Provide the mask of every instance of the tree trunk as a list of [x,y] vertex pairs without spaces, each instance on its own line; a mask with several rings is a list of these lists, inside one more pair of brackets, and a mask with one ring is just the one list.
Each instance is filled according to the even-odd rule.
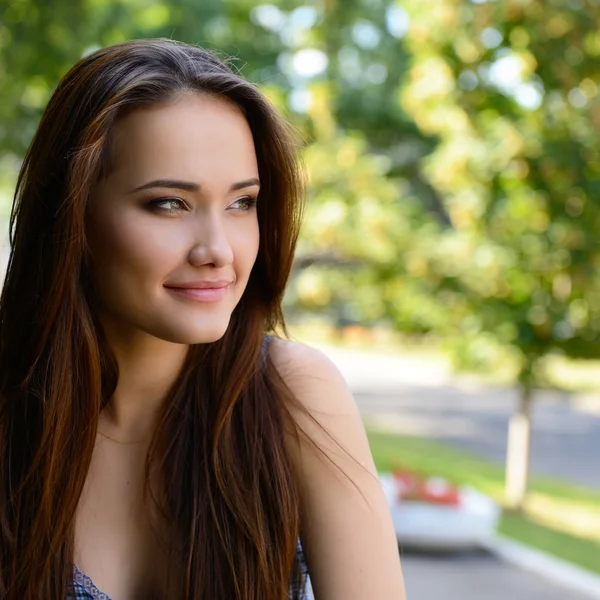
[[528,487],[530,451],[531,416],[532,394],[531,386],[523,386],[520,393],[518,409],[511,418],[509,425],[506,467],[506,485],[505,492],[507,508],[519,511],[523,509]]

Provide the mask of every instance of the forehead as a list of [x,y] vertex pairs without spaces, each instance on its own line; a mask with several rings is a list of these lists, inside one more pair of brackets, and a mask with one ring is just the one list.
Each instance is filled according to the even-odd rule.
[[177,178],[195,181],[224,178],[228,180],[259,176],[253,138],[247,121],[237,106],[224,99],[197,93],[186,93],[167,103],[147,108],[137,109],[118,120],[111,133],[109,179],[113,177],[135,181],[158,177]]

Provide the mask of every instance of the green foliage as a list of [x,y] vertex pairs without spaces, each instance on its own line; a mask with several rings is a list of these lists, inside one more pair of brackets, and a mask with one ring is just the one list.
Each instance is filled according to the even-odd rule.
[[422,163],[424,174],[441,196],[452,226],[439,241],[438,251],[430,255],[433,270],[445,279],[445,284],[468,308],[460,318],[450,320],[457,336],[480,334],[520,354],[522,381],[535,379],[537,359],[553,350],[580,357],[597,356],[600,339],[600,281],[596,273],[600,258],[597,231],[600,221],[598,165],[599,141],[595,132],[600,118],[600,103],[597,95],[599,39],[597,29],[600,7],[596,2],[562,2],[520,1],[467,3],[457,0],[414,0],[403,3],[412,18],[407,43],[413,61],[401,102],[423,132],[439,139],[435,149]]
[[[200,43],[235,58],[242,55],[244,61],[253,67],[248,75],[253,76],[266,65],[275,63],[280,47],[257,25],[249,18],[250,3],[237,2],[178,0],[57,0],[51,2],[39,2],[35,0],[0,0],[0,88],[2,92],[0,107],[0,155],[12,153],[22,156],[52,90],[62,75],[82,56],[98,48],[133,38],[150,37],[168,37],[191,43]],[[239,60],[233,62],[241,69],[245,64]]]
[[434,318],[443,318],[442,313],[430,299],[431,291],[426,282],[409,276],[409,269],[419,269],[416,232],[435,226],[422,209],[418,199],[410,194],[399,178],[389,178],[391,162],[387,155],[370,153],[364,135],[337,128],[330,106],[332,102],[330,88],[324,85],[310,87],[312,102],[308,111],[309,125],[314,137],[304,150],[304,159],[310,178],[310,194],[299,252],[299,264],[306,265],[297,276],[293,285],[295,303],[310,309],[327,313],[340,325],[352,323],[372,324],[382,322],[395,326],[402,322],[406,331],[427,331],[434,327]]

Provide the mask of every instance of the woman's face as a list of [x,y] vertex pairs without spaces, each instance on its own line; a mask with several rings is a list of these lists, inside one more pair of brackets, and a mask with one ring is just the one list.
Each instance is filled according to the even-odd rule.
[[259,230],[255,203],[259,192],[258,169],[252,134],[244,117],[236,107],[225,100],[188,92],[169,104],[134,111],[117,122],[111,138],[110,165],[107,177],[92,190],[86,228],[91,255],[92,274],[99,296],[101,322],[120,336],[142,332],[171,342],[187,344],[213,342],[225,334],[232,312],[244,293],[259,247]]

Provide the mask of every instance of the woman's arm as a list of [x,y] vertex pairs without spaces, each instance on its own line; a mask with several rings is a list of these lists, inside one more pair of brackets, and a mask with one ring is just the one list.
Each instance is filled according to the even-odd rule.
[[302,502],[302,541],[305,548],[307,563],[316,600],[405,600],[405,593],[396,538],[388,506],[379,481],[361,418],[354,400],[343,378],[335,366],[320,352],[296,343],[274,340],[269,351],[274,364],[295,397],[347,452],[341,449],[312,419],[297,408],[291,408],[292,414],[300,426],[350,479],[352,483],[332,464],[301,438],[299,446],[290,435],[289,448],[299,471]]

